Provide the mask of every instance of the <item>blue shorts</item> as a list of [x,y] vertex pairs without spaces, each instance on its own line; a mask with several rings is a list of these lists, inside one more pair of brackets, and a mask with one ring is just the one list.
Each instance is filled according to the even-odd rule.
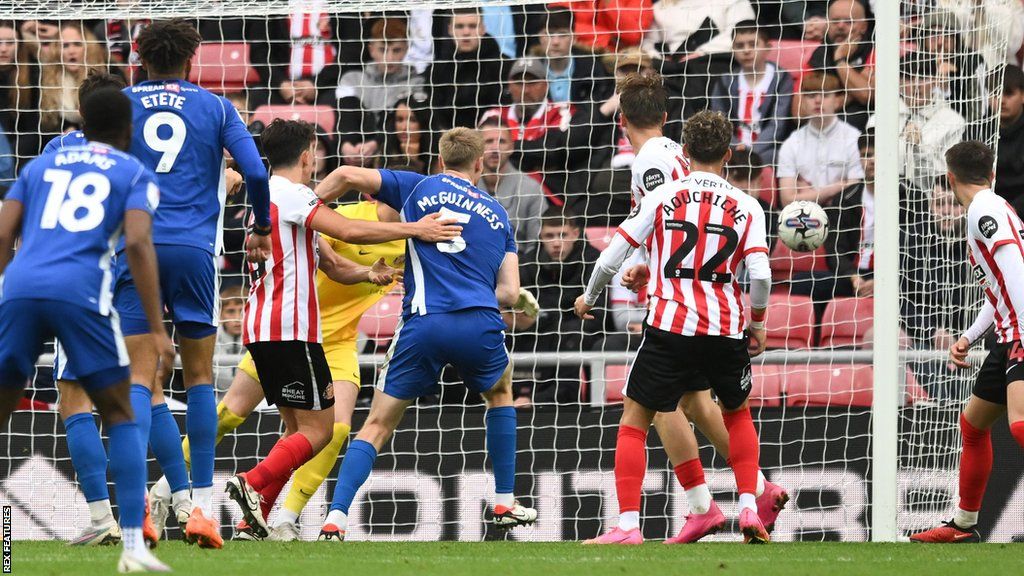
[[[201,339],[216,333],[219,310],[218,283],[214,256],[203,249],[178,245],[156,245],[161,295],[164,304],[169,311],[178,333],[186,338]],[[114,305],[121,318],[121,327],[124,334],[130,336],[148,333],[149,327],[124,254],[119,254],[116,260],[114,272],[115,276]]]
[[104,317],[97,311],[62,301],[38,299],[14,299],[0,304],[0,387],[23,388],[35,372],[34,366],[46,343],[54,338],[60,339],[68,359],[76,365],[78,378],[87,390],[101,389],[129,379],[129,361],[116,312]]
[[504,322],[496,309],[475,308],[453,312],[411,316],[404,319],[397,329],[376,388],[395,398],[410,400],[437,392],[441,369],[450,364],[457,369],[468,389],[480,393],[490,390],[499,379],[508,365],[509,359],[505,347]]

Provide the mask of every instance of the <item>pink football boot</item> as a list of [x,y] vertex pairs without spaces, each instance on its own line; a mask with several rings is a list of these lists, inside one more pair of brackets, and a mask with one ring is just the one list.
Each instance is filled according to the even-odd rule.
[[765,488],[761,496],[757,497],[756,502],[758,510],[758,515],[765,529],[769,534],[774,530],[776,519],[788,502],[790,497],[786,490],[779,486],[765,480]]
[[584,541],[583,544],[587,545],[596,544],[638,545],[643,544],[643,536],[638,528],[626,531],[616,528],[598,537]]
[[686,516],[686,522],[677,536],[665,540],[664,544],[683,544],[696,542],[704,537],[715,533],[722,529],[726,522],[726,518],[714,501],[712,501],[708,511],[702,514],[690,514]]

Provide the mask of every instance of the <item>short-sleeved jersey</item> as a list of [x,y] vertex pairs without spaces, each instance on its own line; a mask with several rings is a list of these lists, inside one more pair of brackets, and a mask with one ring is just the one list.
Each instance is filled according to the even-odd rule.
[[111,308],[111,254],[122,233],[125,211],[138,210],[153,214],[160,200],[160,193],[153,174],[134,157],[102,144],[91,143],[40,156],[29,163],[7,195],[7,200],[17,200],[24,205],[20,248],[0,280],[0,294],[3,300],[27,298],[63,300],[107,315]]
[[162,192],[162,204],[154,222],[153,231],[154,243],[191,246],[216,254],[220,252],[222,212],[226,197],[224,149],[229,148],[242,139],[251,137],[234,107],[225,99],[184,80],[142,82],[123,90],[133,103],[134,133],[130,152],[155,172]]
[[681,145],[673,140],[664,136],[648,139],[636,154],[631,170],[631,184],[632,206],[638,205],[643,196],[663,184],[679,180],[687,176],[690,172],[690,165],[688,160],[685,156]]
[[446,174],[425,176],[409,172],[380,170],[382,182],[377,198],[398,211],[404,221],[415,222],[432,213],[441,213],[443,218],[456,218],[462,227],[461,238],[438,244],[408,239],[405,278],[406,294],[403,303],[403,315],[449,312],[472,308],[498,308],[495,292],[499,268],[508,252],[516,253],[514,232],[505,210],[497,200],[462,178]]
[[[380,299],[393,289],[394,285],[380,286],[366,282],[349,285],[344,285],[331,280],[321,272],[316,277],[324,343],[335,343],[348,341],[354,344],[358,336],[358,328],[361,316]],[[389,266],[397,267],[405,251],[405,242],[400,240],[374,245],[356,245],[330,238],[326,238],[334,251],[339,255],[360,265],[371,266],[382,257]],[[378,221],[377,204],[372,202],[361,202],[337,207],[336,212],[350,219]]]
[[1024,310],[1016,310],[1010,295],[1011,290],[1024,290],[1024,279],[1003,273],[995,257],[996,250],[1004,246],[1006,250],[1015,251],[1024,259],[1024,224],[1009,204],[991,190],[987,189],[977,193],[967,210],[968,226],[967,231],[970,261],[976,278],[984,290],[985,296],[994,309],[995,329],[1000,343],[1021,341],[1024,330]]
[[294,183],[280,176],[272,176],[270,180],[271,255],[264,263],[249,263],[250,279],[250,292],[245,305],[243,343],[278,341],[322,342],[316,281],[319,261],[318,242],[319,234],[309,227],[309,222],[322,203],[313,191],[305,185]]
[[647,194],[639,206],[617,230],[634,248],[646,243],[650,256],[651,273],[648,290],[651,300],[647,323],[652,327],[688,336],[717,335],[739,337],[746,326],[741,290],[736,278],[739,265],[743,258],[754,252],[768,253],[765,217],[762,207],[755,199],[732,186],[719,176],[704,172],[693,172],[681,181],[664,185]]
[[84,145],[86,141],[84,134],[79,130],[75,130],[52,138],[45,146],[41,154],[45,154],[58,151],[67,148]]

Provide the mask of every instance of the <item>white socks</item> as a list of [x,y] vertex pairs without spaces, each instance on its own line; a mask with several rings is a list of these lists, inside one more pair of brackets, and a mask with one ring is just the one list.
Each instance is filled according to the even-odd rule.
[[87,503],[90,513],[91,525],[96,528],[105,527],[115,523],[109,499],[105,499]]
[[749,493],[744,493],[739,495],[739,510],[741,511],[746,508],[750,509],[756,513],[757,512],[756,499],[756,495]]
[[192,493],[192,500],[194,507],[200,508],[207,517],[212,517],[212,497],[213,489],[211,485],[210,487],[197,488],[193,488]]
[[639,528],[639,511],[633,511],[631,512],[626,512],[620,513],[619,518],[618,527],[620,530],[627,531]]
[[165,499],[170,499],[172,495],[169,483],[165,476],[161,476],[159,480],[156,482],[151,490],[154,496]]
[[712,494],[705,483],[685,491],[689,506],[689,510],[691,514],[704,514],[708,512],[712,501]]
[[973,528],[978,522],[978,511],[966,511],[958,508],[953,519],[955,524],[959,527],[965,529]]
[[514,494],[508,493],[510,494],[495,494],[495,506],[504,506],[510,508],[514,505],[515,501]]
[[325,524],[332,524],[343,530],[347,530],[347,515],[339,510],[331,510],[328,514],[325,520]]
[[285,523],[296,524],[299,517],[299,515],[283,507],[278,511],[276,518],[275,526],[280,525]]
[[758,497],[762,495],[765,490],[766,479],[762,471],[759,468],[758,473],[757,482],[755,494]]
[[190,514],[193,506],[189,490],[186,489],[175,492],[171,495],[172,507],[176,514],[183,509],[186,514]]
[[133,527],[131,528],[122,528],[122,539],[123,549],[127,552],[134,554],[140,553],[140,551],[144,551],[148,552],[143,535],[143,531],[141,527]]

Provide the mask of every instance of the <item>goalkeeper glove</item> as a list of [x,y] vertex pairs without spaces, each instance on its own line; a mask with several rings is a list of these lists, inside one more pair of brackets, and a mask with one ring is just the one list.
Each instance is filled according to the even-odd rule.
[[539,312],[539,306],[538,302],[532,293],[528,290],[521,287],[519,293],[518,299],[513,308],[522,312],[530,318],[535,318]]

